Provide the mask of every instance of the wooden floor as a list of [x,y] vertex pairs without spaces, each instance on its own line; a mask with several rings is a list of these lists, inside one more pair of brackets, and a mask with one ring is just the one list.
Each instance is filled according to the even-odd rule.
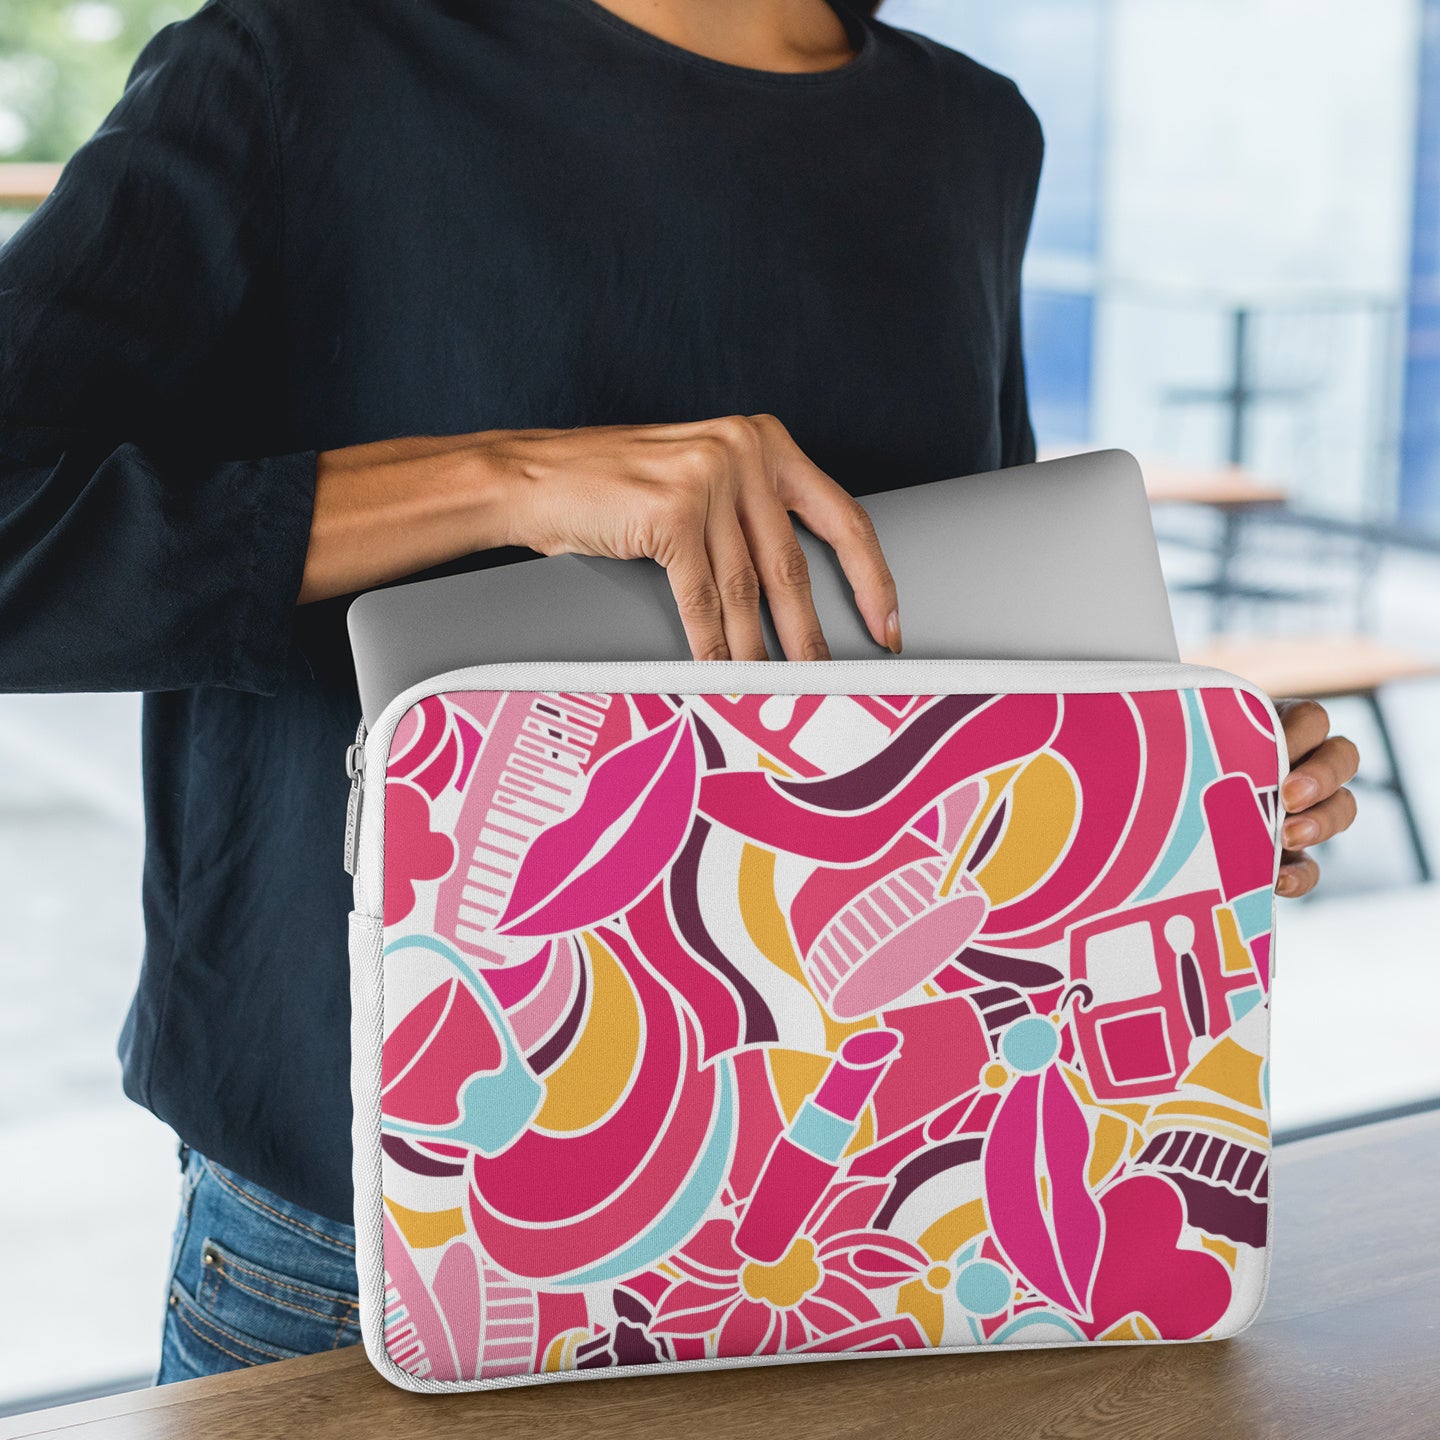
[[1260,1319],[1245,1334],[1226,1342],[856,1361],[551,1385],[452,1397],[423,1397],[396,1390],[372,1371],[358,1348],[0,1421],[0,1438],[49,1434],[71,1440],[152,1440],[185,1437],[426,1440],[430,1437],[482,1437],[486,1440],[720,1437],[784,1440],[881,1436],[893,1440],[1229,1440],[1435,1440],[1440,1430],[1440,1115],[1434,1112],[1279,1147],[1274,1168],[1275,1249],[1269,1295]]

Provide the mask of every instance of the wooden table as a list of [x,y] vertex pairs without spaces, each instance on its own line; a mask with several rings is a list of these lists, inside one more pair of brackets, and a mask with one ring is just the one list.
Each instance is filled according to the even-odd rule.
[[[1193,504],[1216,508],[1244,509],[1285,503],[1289,492],[1277,482],[1260,476],[1245,467],[1231,465],[1193,466],[1151,456],[1138,456],[1146,491],[1152,504]],[[1087,453],[1088,447],[1048,446],[1040,449],[1038,459],[1051,460]]]
[[1255,1326],[1231,1341],[1191,1345],[1073,1349],[845,1362],[563,1384],[440,1398],[402,1393],[377,1376],[357,1348],[80,1404],[0,1422],[0,1437],[63,1436],[67,1440],[153,1440],[189,1437],[424,1440],[482,1436],[487,1440],[755,1437],[759,1440],[856,1440],[860,1437],[951,1440],[1271,1440],[1436,1440],[1440,1424],[1440,1111],[1282,1145],[1275,1154],[1276,1240],[1269,1297]]

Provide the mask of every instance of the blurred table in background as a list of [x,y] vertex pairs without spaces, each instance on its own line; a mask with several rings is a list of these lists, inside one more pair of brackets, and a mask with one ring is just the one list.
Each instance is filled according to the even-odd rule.
[[62,168],[60,164],[40,163],[0,163],[0,206],[32,207],[38,205],[53,188]]
[[[1154,456],[1138,455],[1147,493],[1153,504],[1194,504],[1219,508],[1230,507],[1243,510],[1255,506],[1283,504],[1288,499],[1289,491],[1278,482],[1260,476],[1245,467],[1236,465],[1190,465]],[[1089,452],[1091,447],[1047,446],[1040,449],[1038,459],[1048,461]]]
[[1186,467],[1170,462],[1148,459],[1141,462],[1148,496],[1153,504],[1190,504],[1243,513],[1257,507],[1271,507],[1283,504],[1288,500],[1288,491],[1277,482],[1265,479],[1240,466]]
[[643,1440],[684,1434],[721,1440],[840,1440],[939,1440],[959,1434],[1022,1440],[1041,1435],[1136,1440],[1434,1440],[1440,1408],[1440,1149],[1440,1111],[1280,1145],[1273,1162],[1274,1252],[1268,1297],[1258,1320],[1242,1336],[1212,1344],[1070,1348],[785,1366],[590,1381],[442,1397],[417,1396],[391,1387],[354,1348],[0,1421],[0,1440],[46,1435],[75,1440],[304,1437],[308,1440],[344,1440],[484,1436],[488,1440]]
[[[1312,601],[1323,594],[1323,584],[1312,593],[1302,588],[1238,579],[1236,572],[1246,522],[1252,516],[1287,509],[1287,488],[1238,465],[1189,466],[1154,457],[1138,457],[1152,507],[1182,505],[1208,507],[1221,517],[1211,573],[1202,579],[1171,585],[1172,592],[1200,593],[1211,599],[1210,640],[1184,648],[1184,659],[1230,671],[1256,684],[1274,698],[1359,698],[1369,709],[1385,764],[1384,776],[1362,776],[1359,781],[1391,792],[1398,804],[1418,878],[1427,883],[1434,874],[1400,757],[1382,704],[1382,691],[1394,682],[1440,676],[1440,661],[1383,642],[1366,633],[1358,620],[1354,629],[1336,633],[1271,633],[1243,637],[1227,635],[1235,600],[1244,599],[1274,608],[1283,602]],[[1045,449],[1042,459],[1077,453],[1072,449]]]
[[1383,686],[1396,681],[1440,675],[1440,664],[1410,651],[1356,634],[1227,638],[1185,648],[1184,660],[1217,667],[1249,679],[1274,698],[1334,698],[1344,696],[1371,696]]

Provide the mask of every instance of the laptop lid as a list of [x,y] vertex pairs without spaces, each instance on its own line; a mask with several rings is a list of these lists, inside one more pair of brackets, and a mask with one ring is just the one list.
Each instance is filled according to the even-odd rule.
[[[1178,652],[1141,472],[1131,454],[1109,449],[861,497],[898,585],[906,658],[1178,659]],[[690,653],[664,570],[652,562],[558,556],[368,591],[351,603],[347,616],[364,717],[370,727],[393,697],[433,675],[472,664],[515,661],[689,659]],[[815,604],[833,659],[882,658],[891,654],[870,638],[834,552],[796,523],[809,563]],[[767,615],[761,614],[767,648],[774,659],[783,655]]]

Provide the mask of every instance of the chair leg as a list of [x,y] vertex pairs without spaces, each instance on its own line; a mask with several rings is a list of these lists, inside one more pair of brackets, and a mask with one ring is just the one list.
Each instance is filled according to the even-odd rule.
[[1403,776],[1403,772],[1377,690],[1370,690],[1365,696],[1372,712],[1390,776],[1388,785],[1398,800],[1421,882],[1428,883],[1432,878],[1432,870],[1415,811]]
[[1234,577],[1234,568],[1239,555],[1242,521],[1240,509],[1235,506],[1225,506],[1220,509],[1221,529],[1216,552],[1211,605],[1211,633],[1216,636],[1228,630],[1233,611],[1236,588]]

